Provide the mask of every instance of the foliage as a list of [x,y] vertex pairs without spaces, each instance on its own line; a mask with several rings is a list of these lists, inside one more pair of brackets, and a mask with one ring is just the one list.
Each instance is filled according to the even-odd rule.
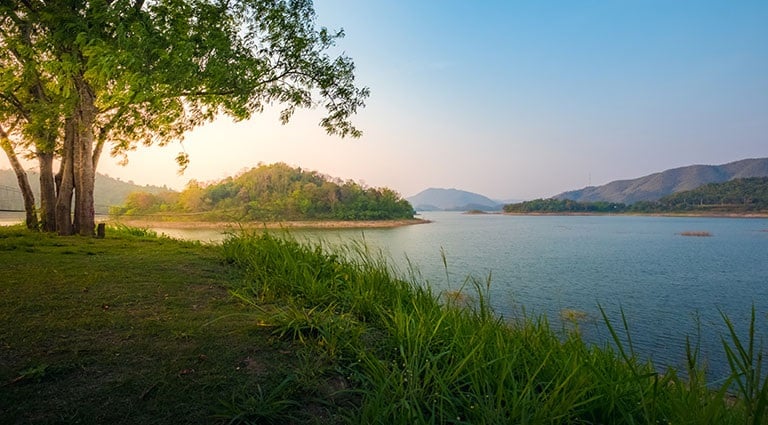
[[[15,137],[9,157],[17,151],[38,158],[46,188],[40,196],[47,215],[56,207],[55,220],[44,219],[46,229],[68,234],[74,230],[84,235],[93,235],[93,177],[102,151],[109,142],[112,155],[122,155],[140,145],[165,144],[181,139],[186,132],[224,113],[239,121],[262,111],[266,105],[282,105],[281,122],[287,122],[297,108],[309,108],[321,103],[327,112],[319,123],[329,134],[357,137],[362,133],[350,123],[350,117],[363,105],[369,89],[355,86],[353,62],[346,56],[333,57],[328,53],[344,33],[316,27],[312,1],[269,0],[195,1],[158,0],[74,1],[40,1],[0,2],[0,127]],[[53,156],[60,159],[58,195],[53,188]],[[68,209],[75,195],[76,222],[73,229]],[[183,168],[190,159],[183,151],[176,159]]]
[[661,198],[658,202],[661,209],[676,211],[715,211],[722,210],[744,212],[768,210],[768,177],[756,177],[752,178],[736,179],[722,183],[705,185],[693,190],[681,192]]
[[680,192],[664,197],[656,201],[641,201],[628,205],[620,203],[600,202],[581,202],[564,199],[540,199],[514,204],[504,205],[503,210],[509,213],[680,213],[684,212],[719,213],[742,213],[762,211],[768,211],[768,177],[757,177],[731,180],[723,183],[713,183],[705,185],[693,190]]
[[539,199],[513,204],[508,204],[503,207],[503,210],[508,213],[554,213],[558,212],[579,213],[613,213],[624,212],[626,208],[626,204],[603,202],[581,202],[565,199]]
[[735,381],[739,396],[744,404],[748,424],[759,425],[763,423],[768,416],[768,374],[764,373],[764,346],[756,340],[755,309],[753,305],[751,312],[751,316],[748,337],[745,344],[738,335],[731,320],[723,313],[723,318],[729,330],[730,343],[724,337],[723,345],[730,367],[733,373],[731,379]]
[[263,165],[213,184],[204,185],[192,180],[180,194],[170,192],[155,194],[135,192],[128,196],[124,206],[112,209],[111,213],[115,215],[139,216],[176,214],[176,217],[190,217],[225,220],[260,221],[329,219],[336,220],[376,220],[413,218],[413,210],[410,204],[395,192],[386,188],[366,188],[354,182],[335,180],[316,172],[294,168],[282,163]]

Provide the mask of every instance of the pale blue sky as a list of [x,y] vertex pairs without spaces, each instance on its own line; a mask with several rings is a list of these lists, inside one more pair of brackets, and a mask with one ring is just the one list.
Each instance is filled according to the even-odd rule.
[[359,83],[372,89],[368,105],[355,120],[365,133],[358,141],[327,137],[317,125],[319,112],[299,113],[288,126],[280,126],[272,110],[247,123],[232,124],[226,119],[190,134],[184,144],[193,161],[184,176],[176,176],[173,161],[179,147],[143,149],[131,155],[128,167],[119,167],[105,157],[99,171],[127,180],[181,187],[192,177],[202,181],[221,178],[262,162],[280,161],[374,186],[388,186],[408,197],[428,187],[452,187],[478,192],[494,198],[543,198],[591,184],[597,185],[690,164],[718,164],[745,158],[768,156],[768,1],[715,1],[399,1],[324,0],[315,2],[319,25],[345,29],[346,36],[337,47],[355,59]]

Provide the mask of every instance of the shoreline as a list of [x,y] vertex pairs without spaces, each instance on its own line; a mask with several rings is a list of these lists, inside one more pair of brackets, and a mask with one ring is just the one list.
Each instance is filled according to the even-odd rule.
[[543,212],[513,213],[501,212],[497,214],[508,216],[636,216],[659,217],[673,217],[689,218],[693,217],[710,218],[738,218],[753,219],[768,218],[768,212],[742,213],[610,213],[588,212]]
[[356,229],[391,228],[431,223],[431,220],[419,219],[412,219],[369,221],[355,221],[351,220],[339,221],[330,220],[310,221],[251,222],[219,222],[197,221],[167,221],[110,219],[105,221],[106,224],[112,224],[125,225],[133,227],[179,229],[202,229],[213,230],[220,229],[224,230],[233,229],[332,229]]

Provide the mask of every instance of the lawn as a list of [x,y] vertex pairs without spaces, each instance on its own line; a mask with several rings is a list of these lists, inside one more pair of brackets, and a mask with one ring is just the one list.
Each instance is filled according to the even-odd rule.
[[[269,328],[260,325],[263,313],[232,297],[227,290],[243,278],[239,270],[223,263],[218,247],[154,237],[131,229],[109,229],[104,240],[75,237],[63,237],[34,233],[16,227],[0,229],[0,423],[80,423],[141,424],[226,423],[237,414],[231,404],[241,405],[260,392],[279,396],[273,390],[295,373],[291,368],[300,363],[291,342],[274,338]],[[327,410],[308,399],[302,410],[319,422],[333,421]]]

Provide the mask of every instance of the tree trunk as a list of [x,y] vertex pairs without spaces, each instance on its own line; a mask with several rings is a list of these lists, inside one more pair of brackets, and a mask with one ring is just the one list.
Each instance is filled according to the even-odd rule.
[[56,224],[59,235],[70,235],[74,233],[72,218],[72,203],[74,187],[74,178],[73,167],[75,139],[77,135],[75,121],[71,118],[65,119],[65,133],[60,170],[56,177],[57,185],[56,214]]
[[23,167],[19,161],[7,134],[4,129],[0,126],[0,145],[6,153],[10,163],[16,175],[19,186],[22,193],[23,201],[26,214],[26,226],[30,229],[38,229],[38,222],[35,204],[34,194],[29,183],[28,177]]
[[41,229],[46,232],[56,232],[56,191],[53,172],[53,153],[48,153],[38,152],[37,154],[40,167],[40,207]]
[[94,148],[92,156],[93,167],[95,171],[98,167],[98,163],[105,144],[105,140],[102,135],[100,135]]
[[78,91],[78,101],[75,113],[76,115],[78,137],[74,146],[74,165],[76,200],[75,212],[77,233],[84,236],[93,236],[95,231],[94,189],[95,179],[95,171],[93,165],[94,124],[96,113],[93,94],[87,83],[81,78],[76,78],[76,84]]

